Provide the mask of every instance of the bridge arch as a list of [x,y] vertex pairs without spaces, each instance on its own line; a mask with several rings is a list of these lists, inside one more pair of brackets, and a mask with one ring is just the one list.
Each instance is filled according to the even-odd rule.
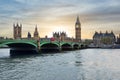
[[72,50],[73,47],[72,46],[70,43],[64,43],[62,44],[61,45],[61,50]]
[[59,44],[51,42],[46,42],[42,44],[40,44],[41,48],[41,51],[44,52],[56,52],[60,50],[59,48]]
[[73,44],[73,48],[75,49],[79,49],[79,44],[75,43],[77,44]]
[[80,47],[82,49],[84,49],[84,44],[81,44]]
[[35,43],[29,42],[15,41],[11,42],[13,41],[9,42],[5,42],[1,44],[4,45],[8,45],[8,46],[10,49],[10,54],[11,56],[20,55],[33,54],[34,54],[38,53],[37,46]]

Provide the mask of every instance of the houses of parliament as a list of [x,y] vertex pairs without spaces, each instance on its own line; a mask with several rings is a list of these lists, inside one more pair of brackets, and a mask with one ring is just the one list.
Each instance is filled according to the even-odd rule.
[[29,33],[28,31],[28,34],[26,38],[22,38],[22,24],[20,24],[16,23],[18,24],[13,24],[13,35],[14,39],[33,39],[38,40],[39,38],[39,33],[37,29],[37,25],[36,24],[35,30],[32,38],[30,31]]
[[[78,15],[75,23],[75,38],[67,37],[67,36],[66,32],[54,32],[53,34],[53,38],[56,40],[67,41],[71,41],[80,42],[81,40],[81,24],[79,18],[79,17]],[[35,30],[33,36],[34,37],[32,37],[30,32],[29,31],[26,38],[22,38],[22,24],[15,23],[17,24],[13,24],[13,35],[14,39],[35,39],[36,40],[40,39],[39,34],[37,27],[36,25]],[[47,37],[46,36],[46,38],[47,38]]]

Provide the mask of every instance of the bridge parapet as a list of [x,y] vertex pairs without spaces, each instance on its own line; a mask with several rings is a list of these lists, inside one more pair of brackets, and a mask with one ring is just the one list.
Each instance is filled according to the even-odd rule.
[[11,48],[22,48],[23,46],[23,49],[30,49],[28,48],[33,49],[31,48],[36,49],[38,49],[38,43],[40,48],[39,47],[40,52],[43,48],[45,50],[48,49],[50,50],[55,49],[52,51],[56,50],[60,50],[58,51],[63,50],[70,50],[81,49],[86,47],[86,45],[79,42],[75,42],[65,41],[49,41],[51,40],[45,41],[44,40],[37,42],[39,41],[33,40],[0,40],[0,47],[6,45],[7,45]]
[[22,44],[26,43],[24,44],[29,44],[35,46],[36,48],[37,44],[37,41],[33,40],[0,40],[0,47],[2,45],[3,47],[3,45],[16,44],[20,43]]

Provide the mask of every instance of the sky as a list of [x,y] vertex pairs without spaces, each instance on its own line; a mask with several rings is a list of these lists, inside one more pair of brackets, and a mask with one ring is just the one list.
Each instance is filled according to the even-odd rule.
[[63,31],[67,33],[68,37],[75,37],[75,26],[76,18],[79,14],[79,17],[81,25],[81,35],[82,39],[92,39],[93,35],[96,32],[94,31],[102,32],[106,32],[106,30],[109,32],[113,31],[117,37],[118,34],[120,34],[120,0],[0,0],[0,36],[13,37],[13,24],[18,22],[22,24],[22,37],[26,37],[28,32],[29,32],[33,35],[35,28],[36,24],[37,25],[40,37],[44,37],[47,35],[48,37],[52,37],[53,32],[61,32]]

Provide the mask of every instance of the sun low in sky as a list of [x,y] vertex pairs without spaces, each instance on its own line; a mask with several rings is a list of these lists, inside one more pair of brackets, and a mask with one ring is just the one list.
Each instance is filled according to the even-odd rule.
[[30,33],[33,34],[35,26],[37,25],[39,31],[40,37],[44,37],[44,36],[48,35],[48,37],[52,37],[52,33],[58,31],[56,32],[62,31],[66,32],[69,37],[75,37],[75,23],[77,15],[79,15],[79,18],[81,23],[82,39],[91,39],[95,31],[100,31],[105,32],[106,30],[109,32],[113,31],[115,34],[116,35],[120,34],[120,0],[0,0],[0,36],[14,37],[13,36],[13,24],[17,22],[22,24],[22,36],[25,37],[26,37],[28,32],[32,32]]

